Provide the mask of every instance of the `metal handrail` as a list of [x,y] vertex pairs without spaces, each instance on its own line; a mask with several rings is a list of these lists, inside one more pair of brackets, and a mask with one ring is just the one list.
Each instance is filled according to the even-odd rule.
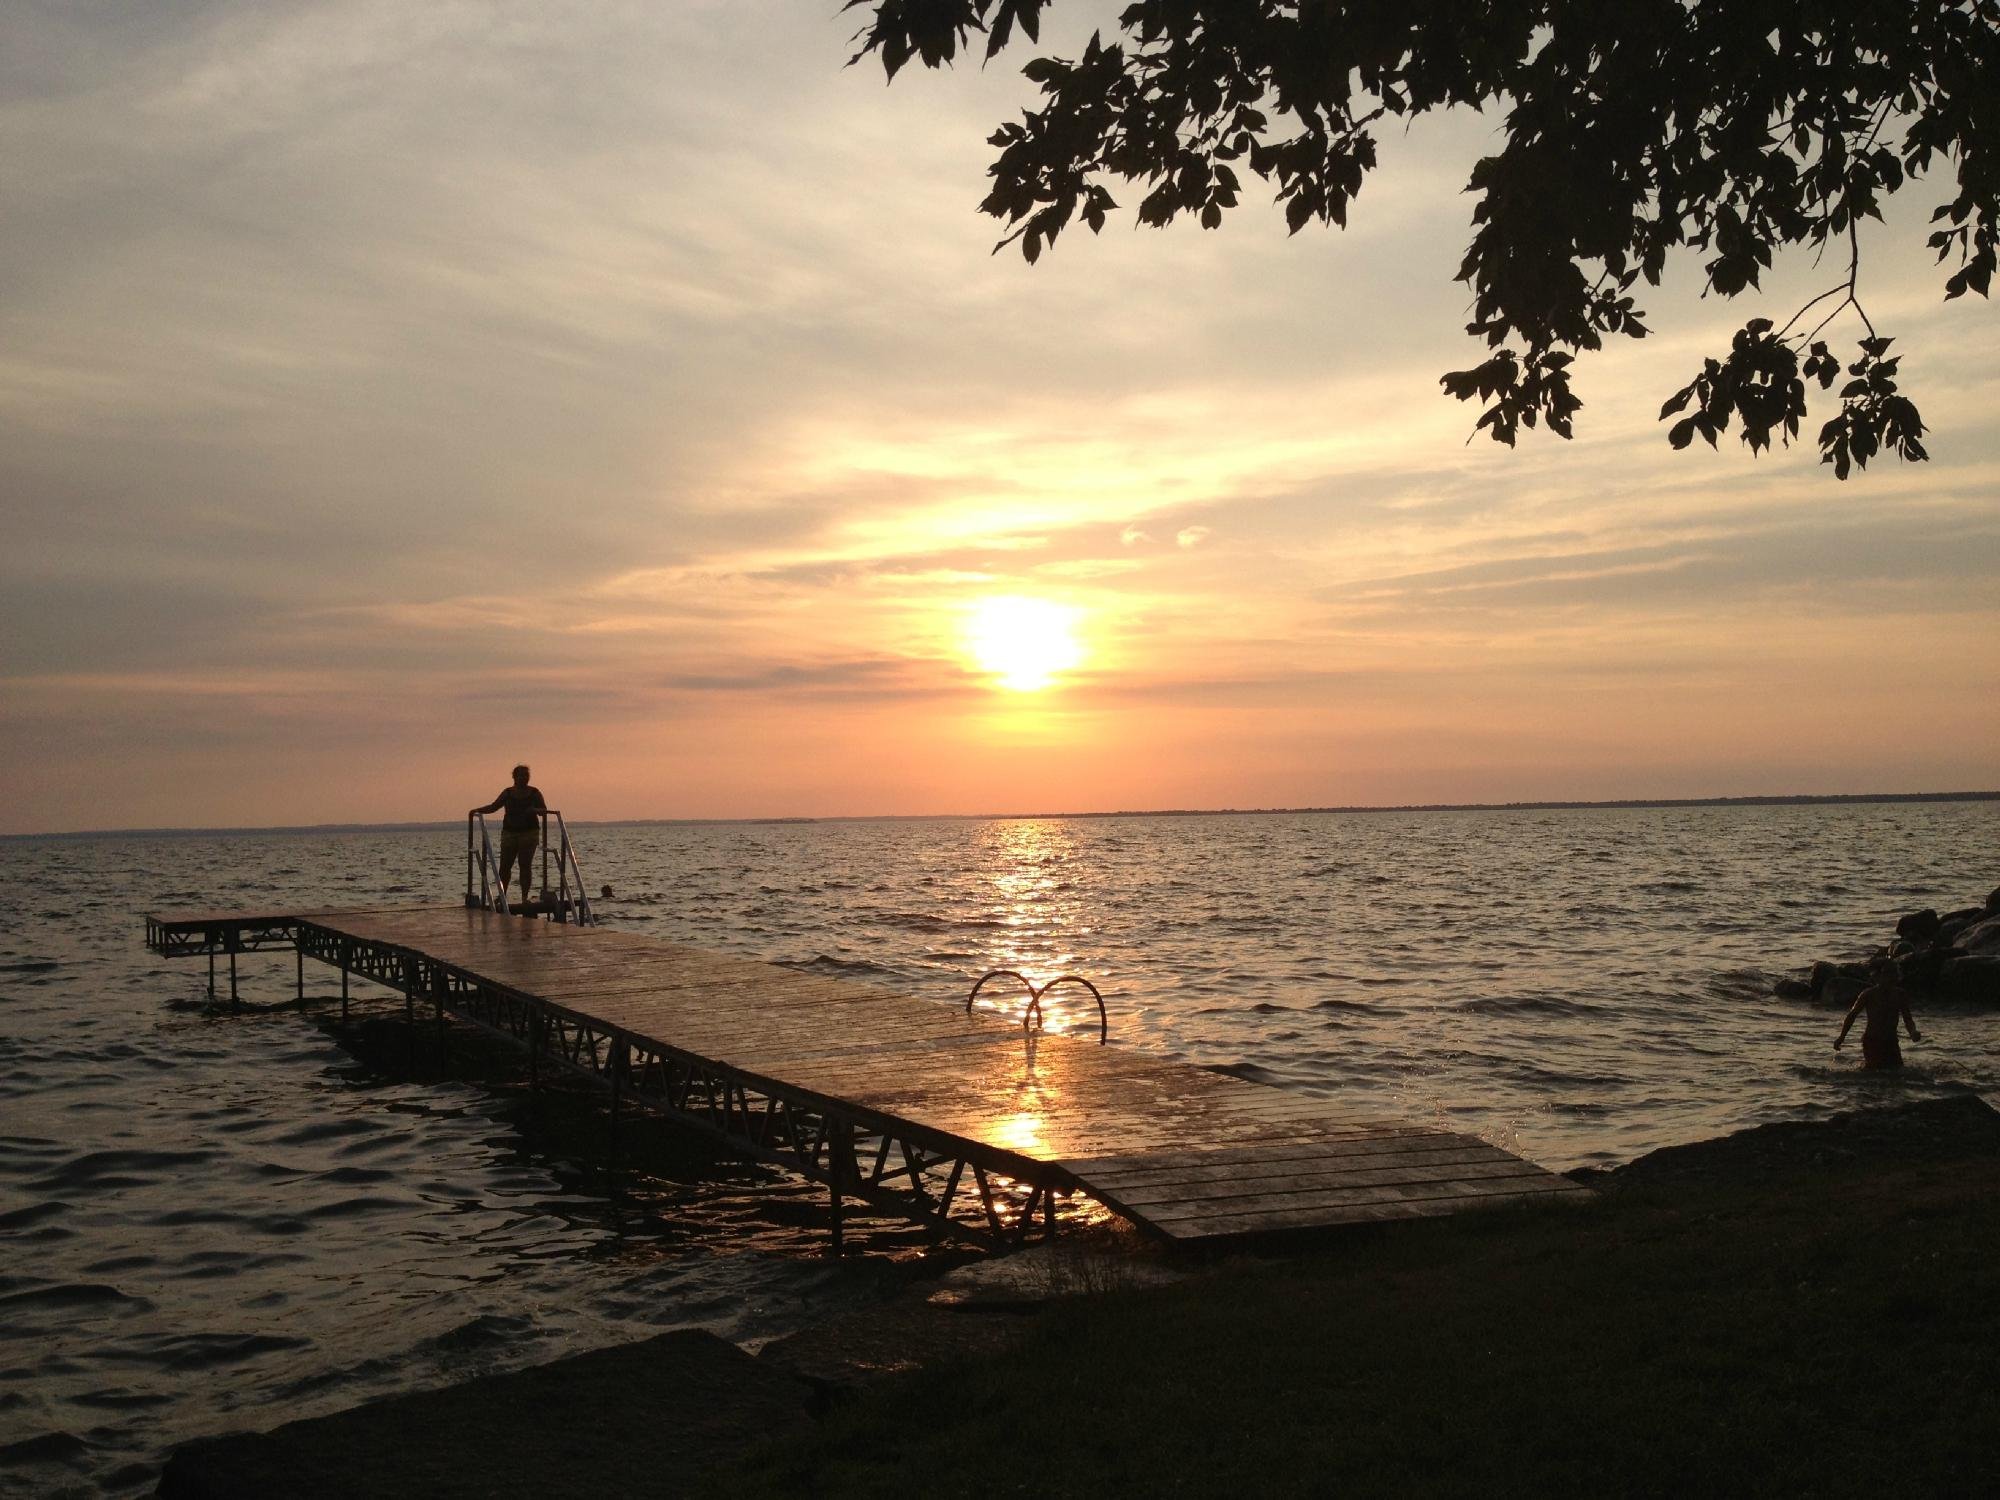
[[1108,1013],[1102,995],[1091,981],[1078,974],[1064,974],[1044,984],[1031,1002],[1030,1010],[1039,1024],[1041,1020],[1041,1000],[1048,992],[1058,986],[1066,983],[1079,984],[1088,989],[1096,1002],[1100,1017],[1100,1045],[1108,1042]]
[[[557,893],[553,909],[546,914],[566,922],[573,912],[578,925],[595,925],[595,916],[583,880],[575,849],[560,811],[546,808],[534,810],[540,824],[541,887],[546,901],[552,882]],[[476,811],[468,813],[466,905],[506,913],[513,909],[484,813]],[[553,840],[549,824],[551,818],[555,824]],[[549,869],[552,854],[556,869]],[[534,914],[524,906],[524,914]]]
[[1024,1032],[1030,1034],[1045,1023],[1041,1005],[1042,997],[1057,986],[1067,983],[1079,984],[1088,989],[1096,1001],[1100,1019],[1100,1046],[1108,1043],[1108,1013],[1102,995],[1092,982],[1080,975],[1068,973],[1059,976],[1038,987],[1025,974],[1009,969],[995,969],[987,972],[973,985],[966,1002],[966,1014],[971,1014],[976,997],[988,982],[997,978],[1009,978],[1019,981],[1028,993],[1029,1002],[1022,1016]]

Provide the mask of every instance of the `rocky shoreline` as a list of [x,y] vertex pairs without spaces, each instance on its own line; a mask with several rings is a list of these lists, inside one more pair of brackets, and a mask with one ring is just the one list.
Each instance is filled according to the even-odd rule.
[[[748,1353],[706,1333],[683,1331],[435,1391],[389,1398],[342,1413],[184,1445],[168,1464],[157,1493],[173,1500],[248,1500],[281,1493],[303,1500],[424,1496],[428,1500],[524,1500],[549,1493],[692,1494],[718,1487],[773,1494],[821,1488],[817,1465],[839,1458],[838,1437],[854,1423],[899,1427],[899,1413],[929,1379],[979,1379],[1040,1339],[1043,1359],[1062,1357],[1080,1318],[1127,1306],[1143,1328],[1184,1279],[1193,1304],[1240,1298],[1245,1279],[1268,1281],[1280,1306],[1330,1277],[1356,1283],[1337,1299],[1344,1327],[1368,1298],[1418,1314],[1439,1289],[1493,1286],[1502,1304],[1553,1260],[1573,1269],[1640,1250],[1683,1281],[1678,1296],[1699,1298],[1710,1283],[1742,1290],[1746,1273],[1775,1276],[1784,1294],[1754,1305],[1786,1316],[1809,1258],[1827,1276],[1825,1245],[1842,1234],[1878,1235],[1893,1225],[1903,1259],[1990,1197],[1994,1162],[2000,1158],[2000,1113],[1969,1094],[1750,1130],[1657,1152],[1613,1171],[1574,1174],[1601,1193],[1594,1206],[1568,1212],[1497,1213],[1351,1236],[1306,1255],[1173,1259],[1129,1244],[1061,1244],[977,1264]],[[1165,1331],[1145,1357],[1195,1369],[1204,1351]],[[826,1493],[881,1493],[827,1474]],[[1827,1319],[1808,1308],[1798,1338],[1817,1337]],[[1444,1281],[1398,1290],[1431,1263]],[[1746,1258],[1737,1275],[1715,1270],[1716,1253]],[[811,1468],[805,1485],[773,1463]],[[1011,1488],[985,1482],[939,1490]]]
[[1867,986],[1872,965],[1886,959],[1895,965],[1901,983],[1921,1001],[2000,1008],[2000,887],[1981,903],[1944,913],[1928,908],[1904,914],[1896,923],[1895,934],[1865,959],[1845,961],[1819,960],[1797,974],[1779,978],[1772,988],[1777,997],[1845,1009]]

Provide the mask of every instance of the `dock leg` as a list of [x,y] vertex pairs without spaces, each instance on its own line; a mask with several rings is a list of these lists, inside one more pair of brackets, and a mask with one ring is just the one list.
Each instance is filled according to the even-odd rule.
[[341,1016],[343,1025],[348,1024],[350,1008],[349,973],[343,962],[341,973]]
[[844,1252],[843,1219],[843,1198],[842,1191],[845,1173],[845,1131],[841,1130],[829,1137],[829,1183],[831,1196],[830,1225],[831,1237],[830,1254],[838,1259]]
[[214,950],[210,948],[207,957],[208,966],[207,997],[211,1004],[216,1000],[216,971]]
[[303,979],[303,949],[295,949],[296,967],[296,997],[299,1002],[303,1002],[305,995]]
[[406,1010],[406,1072],[414,1078],[415,1072],[415,1019],[414,990],[410,985],[406,973],[404,990]]
[[229,963],[230,995],[232,1008],[240,1008],[240,1000],[238,988],[237,959],[236,949],[232,941],[229,951]]
[[611,1172],[616,1173],[620,1162],[620,1131],[624,1086],[628,1063],[629,1049],[624,1041],[614,1041],[611,1062],[611,1099],[609,1121],[609,1163]]
[[528,1043],[530,1070],[530,1084],[532,1090],[539,1091],[541,1078],[540,1064],[543,1041],[542,1017],[539,1011],[530,1012],[528,1020]]
[[434,993],[436,1012],[436,1030],[438,1054],[438,1075],[441,1079],[448,1077],[448,1030],[444,989],[441,981]]

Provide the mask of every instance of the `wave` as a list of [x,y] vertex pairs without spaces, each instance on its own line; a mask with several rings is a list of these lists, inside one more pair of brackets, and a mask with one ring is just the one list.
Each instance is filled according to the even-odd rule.
[[904,978],[901,970],[865,959],[843,959],[821,953],[808,960],[778,960],[779,966],[802,972],[847,975],[868,974],[891,978]]
[[885,925],[899,927],[914,932],[946,932],[968,930],[995,930],[1003,928],[1009,924],[997,919],[984,917],[960,918],[939,916],[929,913],[899,911],[885,914],[878,919]]
[[1463,1002],[1461,1009],[1480,1014],[1526,1014],[1568,1017],[1596,1014],[1603,1008],[1588,1002],[1549,995],[1496,995],[1480,997]]
[[1733,1000],[1762,1000],[1771,997],[1775,980],[1771,973],[1755,968],[1740,968],[1717,972],[1708,976],[1703,985],[1707,992],[1719,998]]
[[95,1283],[62,1283],[0,1294],[0,1311],[9,1319],[39,1310],[69,1311],[121,1307],[140,1309],[152,1306],[146,1299],[122,1292],[113,1286]]
[[67,1189],[98,1191],[144,1186],[177,1169],[211,1161],[216,1153],[209,1151],[153,1151],[126,1149],[84,1153],[24,1184],[33,1191],[57,1191]]

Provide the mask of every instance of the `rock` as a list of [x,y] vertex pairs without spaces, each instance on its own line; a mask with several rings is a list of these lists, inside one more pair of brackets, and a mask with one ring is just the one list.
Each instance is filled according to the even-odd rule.
[[357,1496],[469,1496],[698,1494],[704,1474],[774,1437],[802,1436],[814,1429],[810,1386],[704,1331],[688,1329],[436,1390],[394,1396],[327,1416],[295,1420],[265,1433],[199,1439],[175,1449],[154,1492],[167,1500],[350,1500]]
[[1943,914],[1941,920],[1946,923],[1975,921],[1987,914],[1986,908],[1982,906],[1970,906]]
[[1835,964],[1823,960],[1814,963],[1811,967],[1808,978],[1808,989],[1810,997],[1815,1000],[1820,999],[1828,983],[1838,975],[1838,968]]
[[1903,916],[1898,920],[1895,930],[1898,936],[1916,942],[1927,941],[1935,936],[1940,924],[1940,916],[1934,909],[1926,908]]
[[1900,962],[1913,956],[1920,951],[1917,944],[1907,939],[1900,938],[1890,945],[1889,952],[1890,957]]
[[2000,1007],[2000,956],[1973,956],[1948,959],[1942,964],[1935,992],[1938,999],[1958,1003],[1986,1005]]
[[1788,977],[1777,980],[1773,988],[1773,994],[1779,998],[1790,1000],[1810,1000],[1814,998],[1812,986],[1808,981]]
[[1982,910],[1989,914],[2000,914],[2000,886],[1996,888],[1986,899]]
[[1052,1300],[1124,1290],[1165,1286],[1185,1278],[1186,1273],[1156,1260],[1125,1254],[1107,1254],[1082,1246],[1047,1241],[1041,1245],[960,1268],[943,1277],[928,1299],[935,1306],[961,1308],[1000,1308],[1038,1305]]
[[1978,917],[1955,915],[1943,919],[1934,943],[1935,948],[1949,948],[1959,935],[1973,925]]
[[1953,944],[1954,950],[1959,953],[1970,954],[2000,953],[2000,916],[1994,916],[1971,926],[1959,933]]
[[1835,974],[1828,981],[1817,997],[1821,1004],[1845,1008],[1851,1005],[1867,986],[1866,979],[1846,974]]
[[1903,982],[1922,988],[1929,988],[1936,985],[1943,965],[1949,956],[1946,950],[1933,946],[1901,966]]

